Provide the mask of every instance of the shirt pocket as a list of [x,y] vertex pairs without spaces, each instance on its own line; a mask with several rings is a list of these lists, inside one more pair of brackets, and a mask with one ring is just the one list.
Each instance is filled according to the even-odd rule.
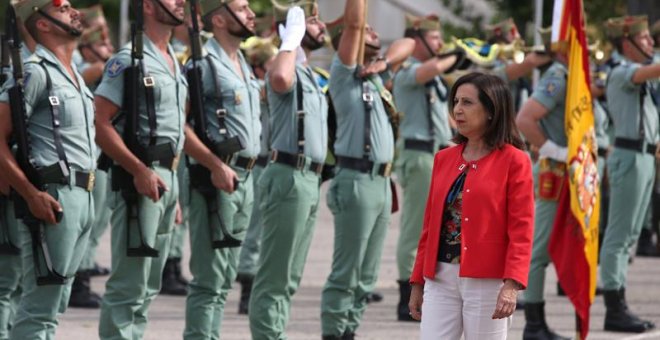
[[[84,102],[87,98],[82,96],[74,90],[70,89],[62,89],[55,92],[56,96],[59,101],[59,105],[57,106],[60,122],[62,128],[85,126],[86,122],[85,116],[86,114]],[[48,105],[49,112],[52,116],[52,106]]]
[[155,77],[154,95],[155,103],[155,107],[157,111],[166,110],[177,104],[176,101],[177,101],[175,80],[169,77],[165,76]]

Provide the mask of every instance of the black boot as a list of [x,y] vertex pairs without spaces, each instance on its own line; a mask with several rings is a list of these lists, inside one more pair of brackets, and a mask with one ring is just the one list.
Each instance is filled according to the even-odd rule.
[[355,333],[351,332],[347,330],[342,334],[341,339],[342,340],[354,340],[355,338]]
[[174,268],[176,279],[181,284],[186,287],[188,286],[189,282],[186,278],[183,277],[181,267],[181,258],[172,258],[169,260],[171,260],[175,263]]
[[526,322],[523,334],[523,340],[570,340],[570,338],[560,336],[549,328],[545,320],[544,303],[545,302],[535,303],[525,302],[525,314]]
[[162,275],[162,281],[160,293],[166,295],[183,296],[187,295],[187,287],[178,281],[176,275],[176,266],[177,262],[176,259],[167,259]]
[[383,299],[383,294],[379,292],[375,291],[368,293],[366,297],[366,303],[368,304],[374,302],[381,302]]
[[654,327],[653,323],[643,321],[629,311],[625,299],[625,291],[619,290],[605,290],[603,294],[606,308],[606,312],[604,326],[605,331],[640,333],[644,332]]
[[638,241],[636,255],[646,257],[656,257],[660,256],[657,247],[653,243],[652,239],[653,233],[652,231],[646,228],[642,228]]
[[97,263],[94,263],[94,267],[93,268],[89,270],[90,274],[90,276],[94,277],[95,276],[106,276],[110,274],[110,269],[102,266]]
[[100,308],[101,302],[101,297],[97,294],[91,291],[90,279],[90,275],[89,271],[81,271],[76,274],[72,285],[70,298],[68,304],[69,307],[86,308],[95,309]]
[[238,274],[237,280],[241,285],[241,292],[239,302],[238,314],[248,315],[249,311],[249,306],[251,293],[253,282],[254,276],[249,275]]
[[322,340],[342,340],[342,336],[328,335],[322,335]]
[[410,300],[411,292],[411,287],[410,283],[406,280],[398,280],[400,299],[397,308],[397,320],[400,321],[414,321],[412,322],[418,321],[411,317],[410,312],[408,305]]

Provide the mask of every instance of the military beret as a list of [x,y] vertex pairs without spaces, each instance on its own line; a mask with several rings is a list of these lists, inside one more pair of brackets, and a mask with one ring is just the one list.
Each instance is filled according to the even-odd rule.
[[83,17],[83,19],[87,22],[97,18],[105,18],[102,6],[99,4],[92,6],[87,8],[79,9],[79,11]]
[[288,11],[291,7],[298,6],[302,8],[306,17],[318,16],[318,6],[317,1],[313,0],[307,0],[291,1],[285,4],[282,4],[275,0],[271,0],[273,6],[273,10],[275,22],[282,22],[286,20]]
[[241,49],[243,49],[245,53],[246,58],[250,64],[254,66],[258,66],[262,65],[277,54],[278,50],[274,43],[273,38],[264,38],[255,36],[248,39],[241,44]]
[[643,15],[644,16],[629,16],[613,18],[608,19],[605,25],[606,27],[607,36],[610,38],[615,38],[632,36],[641,32],[648,29],[648,21],[647,16]]
[[205,16],[221,7],[234,1],[235,0],[200,0],[199,5],[200,3],[201,12],[201,16]]
[[406,29],[416,29],[429,31],[433,31],[440,30],[440,21],[438,15],[429,15],[424,17],[420,17],[414,16],[410,14],[406,14],[405,18],[406,22]]
[[515,23],[511,17],[501,22],[491,25],[486,26],[487,36],[488,39],[499,37],[505,37],[509,33],[519,37],[519,32]]
[[107,37],[104,31],[100,26],[96,28],[84,31],[81,37],[80,44],[81,45],[89,45],[102,41],[104,41]]
[[16,12],[17,17],[22,21],[26,22],[37,10],[42,9],[48,5],[52,4],[54,6],[58,7],[62,5],[62,0],[23,0],[18,2],[14,5]]

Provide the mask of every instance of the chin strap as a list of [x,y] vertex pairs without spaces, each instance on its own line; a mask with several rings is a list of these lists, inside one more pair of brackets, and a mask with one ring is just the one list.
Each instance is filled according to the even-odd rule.
[[177,17],[167,8],[162,3],[160,0],[154,0],[161,8],[162,9],[167,13],[170,18],[174,20],[174,21],[177,25],[182,25],[184,22],[184,20]]
[[254,36],[254,32],[247,27],[229,7],[228,3],[225,3],[224,7],[234,20],[234,21],[240,25],[243,31],[242,34],[238,35],[239,38],[248,38],[252,36]]
[[72,36],[76,37],[80,37],[82,35],[82,31],[79,30],[71,26],[66,24],[59,20],[53,17],[44,11],[40,9],[37,9],[37,12],[51,22],[64,30]]
[[653,56],[644,51],[634,39],[629,35],[628,34],[627,38],[630,43],[647,59],[647,62],[651,62],[653,60]]

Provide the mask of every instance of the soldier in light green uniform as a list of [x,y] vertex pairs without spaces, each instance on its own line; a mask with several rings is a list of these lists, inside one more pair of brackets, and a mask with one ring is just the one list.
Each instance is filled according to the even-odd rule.
[[[328,205],[334,216],[335,234],[332,269],[323,289],[321,304],[321,320],[323,339],[353,339],[366,307],[367,297],[376,285],[385,235],[390,221],[392,205],[391,181],[389,177],[394,155],[394,137],[382,96],[391,96],[385,89],[379,73],[389,73],[390,65],[397,66],[410,56],[414,48],[414,40],[406,38],[394,42],[383,58],[379,57],[380,45],[378,34],[366,25],[364,0],[349,0],[346,4],[344,17],[327,25],[337,52],[332,61],[329,89],[337,116],[337,135],[334,147],[337,162],[336,175],[331,184],[327,196]],[[364,33],[365,68],[358,67],[361,37]]]
[[254,36],[248,39],[242,47],[246,57],[259,81],[261,88],[261,150],[256,163],[252,171],[252,179],[254,187],[254,202],[249,225],[241,247],[237,272],[237,280],[241,285],[241,292],[238,313],[247,315],[254,277],[257,271],[257,267],[261,245],[261,236],[263,224],[259,206],[263,196],[257,183],[268,163],[270,158],[270,148],[269,107],[266,95],[265,80],[267,71],[271,68],[278,50],[271,38],[262,38]]
[[438,150],[448,146],[452,135],[447,108],[448,87],[440,75],[450,70],[458,60],[456,55],[438,59],[437,54],[444,44],[438,17],[433,15],[421,18],[407,15],[405,37],[415,39],[415,48],[413,54],[403,65],[394,78],[393,94],[398,108],[405,114],[401,124],[401,142],[397,144],[400,149],[396,165],[397,174],[404,193],[399,237],[396,256],[399,276],[398,280],[400,299],[397,309],[397,319],[401,321],[413,321],[409,314],[408,304],[411,289],[409,281],[422,227],[425,203],[425,197],[421,193],[429,191],[434,154]]
[[259,204],[263,219],[262,247],[250,302],[250,328],[253,339],[286,339],[285,331],[290,315],[291,300],[299,286],[314,230],[320,201],[320,179],[327,148],[327,105],[326,98],[306,60],[313,50],[322,47],[325,37],[325,24],[320,21],[316,1],[303,0],[285,6],[274,2],[275,21],[280,27],[279,36],[282,41],[279,52],[267,77],[267,92],[270,109],[272,158],[257,186],[264,194]]
[[[208,179],[201,178],[194,171],[207,171],[207,165],[190,167],[191,186],[190,217],[191,258],[190,268],[193,275],[186,303],[186,324],[184,332],[184,339],[198,339],[219,338],[226,297],[237,275],[238,258],[240,249],[236,243],[229,243],[230,237],[237,241],[243,239],[249,224],[253,205],[253,186],[251,171],[260,152],[260,86],[239,48],[241,42],[254,33],[255,17],[246,0],[204,0],[200,2],[202,19],[206,31],[212,32],[214,37],[207,42],[204,47],[208,54],[199,64],[202,71],[204,106],[204,114],[208,122],[207,133],[210,140],[221,147],[239,139],[242,149],[234,154],[226,154],[216,149],[217,155],[225,163],[231,167],[230,172],[238,187],[212,193],[213,197],[204,196],[205,186],[195,182]],[[226,110],[226,114],[217,114],[220,109]]]
[[[169,44],[172,28],[182,23],[184,2],[180,0],[145,0],[144,5],[144,62],[149,72],[141,76],[150,78],[141,82],[133,99],[137,100],[139,114],[136,128],[138,139],[136,148],[146,148],[139,156],[130,151],[121,135],[130,116],[128,111],[121,112],[124,116],[115,131],[112,121],[123,109],[124,102],[131,99],[124,96],[124,77],[132,62],[130,45],[123,47],[107,64],[103,79],[96,91],[97,120],[97,142],[104,152],[116,162],[110,173],[113,192],[108,200],[112,213],[112,272],[106,284],[106,291],[103,297],[99,327],[99,338],[104,339],[124,339],[143,338],[146,326],[148,308],[160,289],[161,276],[169,250],[170,239],[175,217],[178,194],[177,165],[184,142],[185,109],[187,94],[187,84]],[[137,204],[129,206],[121,190],[133,184],[137,195]],[[157,257],[134,251],[141,243],[157,251]],[[153,101],[146,98],[147,84],[153,85]],[[125,171],[133,177],[131,183],[119,176]],[[158,193],[160,188],[164,189],[163,194]],[[149,121],[155,122],[152,127]]]
[[[25,61],[24,94],[26,113],[29,118],[26,132],[29,137],[31,159],[48,191],[41,191],[28,181],[23,170],[19,168],[7,144],[13,129],[7,91],[0,95],[0,142],[0,170],[16,192],[25,200],[26,208],[40,222],[38,226],[43,232],[52,266],[45,269],[41,259],[36,264],[33,255],[33,242],[27,220],[19,220],[17,242],[22,260],[21,297],[10,334],[9,339],[54,339],[57,325],[57,316],[65,311],[73,277],[82,259],[94,218],[93,213],[94,205],[92,193],[94,178],[95,161],[93,97],[71,60],[82,26],[78,19],[78,12],[66,1],[56,8],[50,0],[27,0],[15,5],[17,14],[38,43],[34,55]],[[45,286],[36,278],[48,275],[56,279]],[[58,223],[56,214],[58,210],[63,216]],[[60,169],[47,175],[46,169]],[[16,217],[25,219],[26,215],[22,214]]]
[[567,138],[564,130],[566,82],[567,76],[566,57],[559,53],[555,55],[555,61],[543,75],[529,100],[524,103],[517,116],[517,125],[527,141],[534,147],[539,148],[539,160],[534,166],[536,193],[534,238],[528,286],[524,297],[526,322],[523,336],[524,340],[541,339],[569,339],[554,333],[548,326],[545,319],[543,295],[546,269],[551,260],[548,251],[548,245],[557,208],[557,203],[566,168],[567,148]]
[[609,38],[623,58],[612,69],[608,77],[606,91],[609,111],[612,118],[615,132],[614,148],[607,161],[610,189],[610,203],[607,229],[601,249],[601,273],[606,309],[604,330],[628,332],[644,332],[656,326],[651,322],[640,319],[629,310],[625,298],[625,293],[629,254],[629,248],[637,241],[644,221],[645,211],[649,205],[655,174],[656,146],[659,140],[658,129],[658,109],[660,105],[660,99],[653,95],[658,85],[657,79],[660,75],[660,64],[656,63],[645,65],[652,60],[653,42],[648,29],[647,18],[643,16],[609,19],[606,24]]

